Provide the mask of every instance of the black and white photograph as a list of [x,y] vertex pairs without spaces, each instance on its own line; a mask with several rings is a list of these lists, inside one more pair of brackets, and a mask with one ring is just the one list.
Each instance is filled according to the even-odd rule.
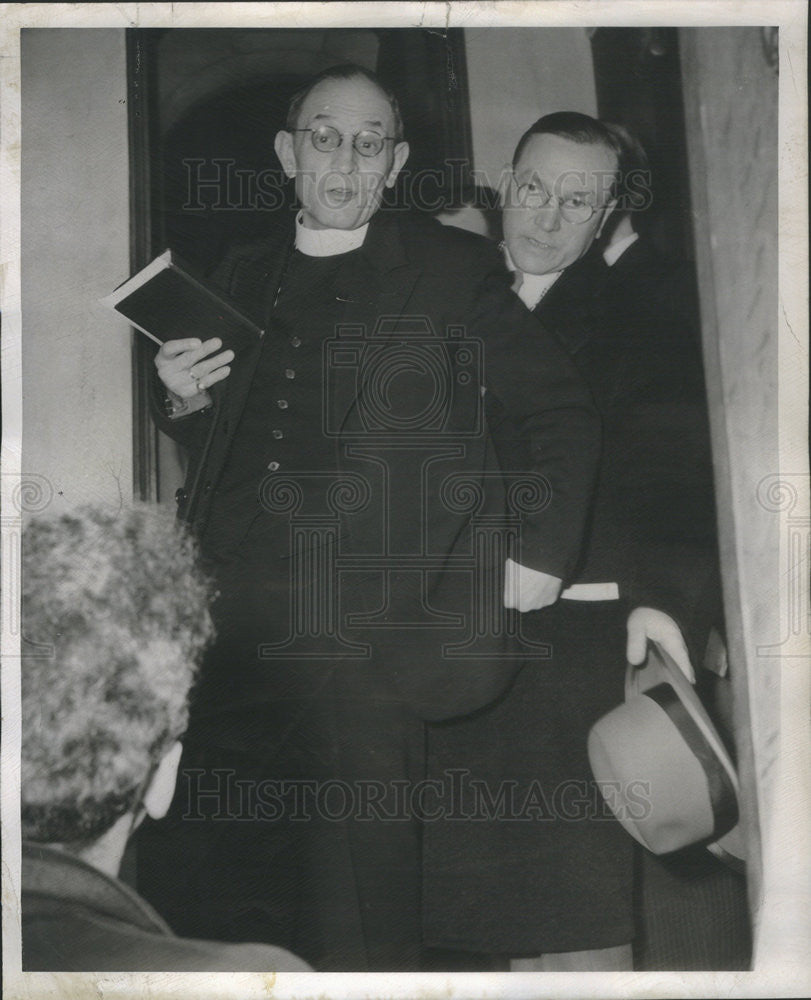
[[0,80],[2,319],[2,844],[4,996],[18,1000],[75,997],[305,998],[807,996],[811,986],[809,639],[807,10],[799,0],[537,3],[2,4]]

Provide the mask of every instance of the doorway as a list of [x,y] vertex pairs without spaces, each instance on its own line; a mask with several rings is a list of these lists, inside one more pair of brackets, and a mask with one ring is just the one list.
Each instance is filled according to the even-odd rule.
[[[452,29],[443,33],[418,29],[132,29],[128,31],[128,60],[132,197],[131,267],[135,272],[168,247],[200,275],[221,258],[228,245],[258,237],[288,220],[294,195],[273,151],[273,137],[284,125],[289,98],[312,76],[333,64],[354,63],[377,73],[397,95],[410,147],[409,163],[389,197],[418,210],[437,210],[452,193],[443,183],[445,163],[468,165],[471,160],[463,29]],[[140,337],[136,347],[137,383],[134,420],[135,487],[141,498],[170,504],[185,475],[182,450],[154,428],[149,416],[149,387],[154,349]],[[409,185],[409,177],[435,178],[432,184]]]

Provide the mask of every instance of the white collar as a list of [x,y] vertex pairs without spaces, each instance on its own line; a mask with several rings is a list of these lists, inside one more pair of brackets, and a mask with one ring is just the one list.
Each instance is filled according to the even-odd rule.
[[296,219],[296,226],[295,245],[297,250],[306,255],[316,257],[325,257],[346,253],[356,249],[362,245],[365,239],[368,228],[368,223],[356,229],[350,230],[328,229],[313,229],[306,227],[303,223],[303,213],[299,212]]
[[522,272],[515,265],[505,243],[503,250],[507,267],[512,271],[520,275],[520,283],[516,289],[516,293],[525,305],[531,310],[535,308],[543,297],[562,274],[562,270],[547,273],[540,275]]
[[613,266],[622,255],[638,238],[638,233],[634,232],[614,243],[611,243],[603,252],[603,257],[605,262],[609,267]]

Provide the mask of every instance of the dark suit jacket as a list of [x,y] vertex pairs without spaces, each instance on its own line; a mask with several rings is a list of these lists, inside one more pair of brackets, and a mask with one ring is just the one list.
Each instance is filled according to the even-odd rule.
[[310,966],[289,952],[264,944],[233,944],[176,937],[161,917],[129,887],[73,856],[42,845],[26,843],[22,851],[22,966],[25,971],[128,972],[251,972],[308,971]]
[[[567,579],[576,563],[597,452],[597,422],[585,387],[560,347],[529,317],[508,288],[508,278],[496,249],[484,240],[418,216],[394,211],[375,215],[361,251],[349,256],[334,280],[335,296],[343,305],[343,340],[351,347],[383,343],[395,361],[416,322],[424,343],[441,348],[433,383],[422,371],[409,382],[407,365],[389,403],[395,418],[437,410],[437,421],[421,433],[434,443],[439,459],[403,471],[396,433],[376,437],[364,431],[363,395],[375,390],[369,372],[331,365],[326,372],[326,424],[334,430],[336,469],[352,473],[368,469],[350,458],[352,445],[380,442],[375,460],[388,467],[395,485],[384,499],[393,553],[402,539],[413,538],[413,522],[424,517],[423,552],[435,556],[436,570],[424,581],[429,601],[440,608],[458,581],[444,569],[455,556],[470,554],[472,517],[505,514],[504,492],[490,437],[504,439],[521,458],[520,469],[542,478],[540,509],[522,514],[520,550],[513,553],[525,565]],[[443,657],[435,634],[392,626],[371,636],[372,656],[389,675],[403,700],[426,719],[469,713],[495,697],[515,673],[515,663],[501,659],[507,638],[494,635],[485,657],[454,660]],[[163,416],[161,392],[155,393],[158,426],[191,449],[190,482],[198,487],[192,518],[205,550],[222,525],[212,524],[207,513],[239,422],[259,355],[259,345],[235,362],[222,391],[217,417],[210,410],[173,421]],[[282,237],[235,249],[216,272],[215,281],[262,326],[272,324],[271,307],[293,236],[288,230]],[[381,554],[381,498],[372,482],[372,501],[359,511],[340,513],[342,552],[372,556]],[[408,620],[415,604],[425,599],[403,575],[392,598],[391,622]],[[373,607],[380,601],[381,571],[372,569],[352,582],[359,609]],[[469,503],[441,490],[444,476],[461,475],[481,500]],[[228,512],[229,535],[236,540],[255,512],[256,503]],[[490,433],[478,430],[481,384],[492,403]],[[455,458],[442,461],[443,446],[456,447]],[[212,553],[227,560],[227,550]]]
[[718,581],[712,460],[694,282],[689,265],[665,261],[644,238],[638,238],[609,269],[597,247],[566,272],[537,306],[534,314],[559,338],[590,388],[603,422],[603,450],[581,568],[576,577],[582,581],[616,581],[629,606],[652,606],[667,612],[680,624],[696,661],[700,664],[710,625],[718,613]]

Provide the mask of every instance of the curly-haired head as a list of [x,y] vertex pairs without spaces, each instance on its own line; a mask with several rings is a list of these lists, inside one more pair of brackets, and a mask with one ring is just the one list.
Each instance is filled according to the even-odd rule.
[[22,535],[22,615],[24,642],[22,664],[22,828],[24,837],[41,842],[82,844],[94,841],[124,814],[137,808],[144,784],[163,755],[186,728],[188,696],[200,655],[214,633],[209,612],[210,586],[199,570],[195,543],[163,509],[143,505],[113,513],[89,507],[61,517],[33,519]]

